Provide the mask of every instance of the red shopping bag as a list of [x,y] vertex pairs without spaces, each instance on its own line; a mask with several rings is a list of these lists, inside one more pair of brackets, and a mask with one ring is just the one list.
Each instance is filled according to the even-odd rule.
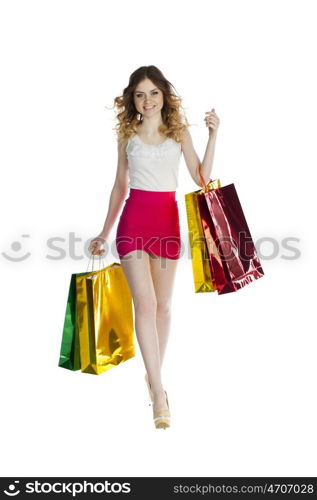
[[198,198],[200,215],[210,263],[211,270],[218,294],[223,294],[236,291],[264,276],[263,270],[259,259],[235,188],[233,183],[213,190],[210,183],[206,185],[199,165],[199,173],[204,186],[203,193]]

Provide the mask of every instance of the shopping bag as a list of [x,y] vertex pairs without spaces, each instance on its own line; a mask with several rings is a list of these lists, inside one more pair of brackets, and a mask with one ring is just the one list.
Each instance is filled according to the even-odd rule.
[[236,291],[264,276],[263,270],[254,245],[234,184],[231,184],[213,189],[206,185],[199,165],[199,173],[204,187],[203,194],[198,196],[198,201],[203,230],[208,250],[211,272],[218,294],[223,294]]
[[129,286],[120,263],[114,263],[96,271],[93,271],[87,275],[76,276],[76,318],[80,350],[81,372],[98,375],[135,356],[132,298]]
[[79,276],[88,275],[89,271],[84,273],[72,274],[71,276],[64,321],[58,366],[75,371],[80,369],[80,357],[79,338],[78,331],[76,327],[76,277]]
[[[188,234],[190,250],[195,293],[204,292],[212,292],[216,290],[216,286],[212,276],[208,250],[203,230],[198,201],[199,197],[203,197],[204,189],[200,189],[193,192],[185,194],[185,203],[188,228]],[[220,187],[220,179],[210,180],[208,184],[210,189],[214,189]]]

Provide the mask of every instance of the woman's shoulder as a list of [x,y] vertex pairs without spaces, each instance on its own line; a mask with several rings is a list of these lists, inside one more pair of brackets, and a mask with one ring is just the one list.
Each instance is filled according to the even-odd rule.
[[127,137],[121,138],[119,139],[117,136],[117,144],[118,150],[125,150],[130,141],[131,137]]
[[189,129],[190,128],[186,127],[185,128],[184,127],[180,133],[180,138],[182,143],[186,142],[187,141],[191,138],[191,133],[190,135]]

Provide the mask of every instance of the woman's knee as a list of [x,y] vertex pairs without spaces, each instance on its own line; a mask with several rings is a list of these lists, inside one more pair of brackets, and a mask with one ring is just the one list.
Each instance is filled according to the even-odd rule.
[[157,306],[157,302],[155,296],[150,296],[146,295],[148,296],[143,296],[136,299],[135,299],[134,303],[136,312],[140,314],[145,315],[155,314],[156,312]]
[[171,301],[169,300],[157,300],[157,305],[156,310],[158,315],[167,315],[171,314]]

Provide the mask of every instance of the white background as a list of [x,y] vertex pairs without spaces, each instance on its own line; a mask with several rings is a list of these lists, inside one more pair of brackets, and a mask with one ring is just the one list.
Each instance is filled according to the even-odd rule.
[[[315,250],[316,93],[315,54],[316,41],[315,1],[201,1],[119,2],[109,1],[21,1],[2,1],[0,10],[1,82],[1,280],[1,432],[2,476],[268,476],[316,476],[316,403]],[[202,160],[209,135],[204,122],[205,112],[214,108],[220,119],[212,177],[219,177],[223,185],[234,182],[266,275],[235,294],[194,294],[190,259],[186,250],[179,263],[174,291],[172,329],[163,374],[172,413],[172,427],[166,431],[154,429],[144,381],[144,365],[138,348],[136,357],[98,377],[57,367],[70,275],[87,270],[88,259],[83,247],[102,230],[117,164],[113,99],[127,86],[129,76],[137,67],[153,64],[160,68],[182,97],[196,151]],[[177,195],[180,210],[183,245],[188,249],[184,194],[196,190],[182,157]],[[47,247],[50,238],[55,238],[56,250]],[[295,238],[288,244],[296,250],[285,248],[284,239]],[[119,261],[114,249],[110,261]],[[71,235],[77,238],[76,245],[70,244]],[[110,237],[114,242],[116,223]]]

